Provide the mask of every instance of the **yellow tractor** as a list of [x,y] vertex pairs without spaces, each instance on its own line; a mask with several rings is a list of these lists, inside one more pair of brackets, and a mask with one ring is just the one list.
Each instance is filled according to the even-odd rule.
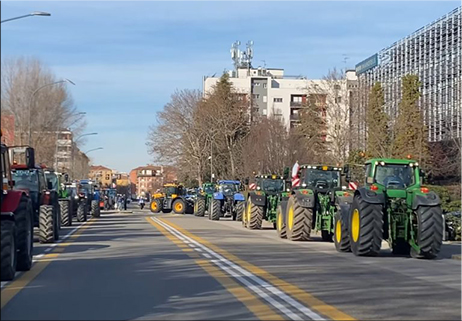
[[176,214],[184,214],[192,205],[186,200],[185,195],[185,188],[181,185],[169,183],[163,186],[163,191],[152,195],[152,199],[150,204],[150,208],[151,212],[156,213],[168,213],[172,211]]

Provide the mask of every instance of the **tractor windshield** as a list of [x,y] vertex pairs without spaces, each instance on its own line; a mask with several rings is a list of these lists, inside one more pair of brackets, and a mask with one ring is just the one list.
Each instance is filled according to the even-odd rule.
[[283,191],[284,189],[284,181],[281,179],[263,179],[261,182],[261,187],[263,191],[272,192],[276,192]]
[[316,169],[307,169],[304,178],[304,182],[307,186],[315,188],[321,188],[326,189],[339,187],[341,182],[340,179],[340,171],[328,171]]
[[30,171],[29,169],[26,169],[22,170],[13,170],[12,173],[12,177],[15,183],[14,188],[15,189],[19,190],[23,189],[27,189],[33,192],[38,192],[39,190],[39,185],[38,176],[36,171]]
[[388,188],[402,189],[414,184],[415,183],[414,172],[413,168],[406,164],[385,164],[384,166],[378,165],[376,166],[375,177],[375,182]]
[[81,191],[85,193],[87,195],[88,195],[92,193],[92,185],[90,184],[81,184],[81,188],[80,186]]
[[231,195],[238,191],[238,185],[236,184],[222,184],[224,185],[220,185],[218,189],[219,189],[219,192],[221,192],[226,195]]
[[207,185],[209,186],[205,186],[204,189],[203,189],[206,194],[212,194],[214,191],[214,186]]
[[52,189],[54,190],[58,190],[58,186],[59,182],[58,175],[57,177],[56,173],[50,172],[51,173],[47,173],[46,176],[47,181],[50,181],[52,184]]
[[176,194],[178,195],[179,193],[178,188],[174,186],[170,186],[172,187],[166,187],[165,186],[164,191],[167,196],[171,196],[172,194]]

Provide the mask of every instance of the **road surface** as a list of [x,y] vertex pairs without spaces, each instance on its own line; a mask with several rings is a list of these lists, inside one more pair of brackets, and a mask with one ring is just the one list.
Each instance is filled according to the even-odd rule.
[[1,303],[1,320],[8,320],[212,320],[296,320],[319,319],[345,320],[350,319],[375,320],[461,320],[461,261],[452,259],[452,254],[460,254],[460,244],[445,244],[439,259],[430,261],[413,259],[403,256],[394,256],[385,248],[378,257],[356,257],[349,253],[336,253],[333,243],[323,243],[316,237],[311,242],[293,242],[279,239],[276,232],[268,225],[263,230],[251,231],[244,229],[240,223],[226,219],[216,222],[190,215],[152,214],[147,210],[141,211],[132,206],[131,212],[103,212],[101,217],[82,224],[64,228],[61,233],[68,236],[55,246],[35,243],[34,256],[35,262],[32,270],[18,275],[14,281],[9,283],[2,282]]

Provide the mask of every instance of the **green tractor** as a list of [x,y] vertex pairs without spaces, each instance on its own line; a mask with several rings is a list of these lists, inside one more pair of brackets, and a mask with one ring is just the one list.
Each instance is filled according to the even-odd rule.
[[261,229],[263,220],[270,222],[276,228],[276,215],[278,206],[281,201],[287,200],[289,193],[284,178],[274,174],[270,175],[259,175],[255,176],[256,182],[249,186],[255,186],[255,190],[250,190],[248,194],[245,212],[242,219],[242,225],[247,228],[252,229]]
[[[336,221],[335,235],[334,240],[338,251],[351,251],[358,256],[374,256],[379,253],[383,239],[388,242],[394,254],[403,254],[410,255],[415,258],[432,259],[436,257],[440,251],[442,245],[444,226],[440,199],[437,194],[422,185],[424,174],[415,160],[405,159],[372,159],[367,161],[365,166],[366,184],[355,191],[353,201],[349,211],[343,211]],[[344,171],[348,174],[348,166]]]
[[301,165],[299,171],[300,186],[294,187],[288,201],[282,201],[277,212],[277,230],[280,238],[286,238],[293,241],[307,241],[311,236],[312,231],[321,232],[322,240],[324,241],[331,242],[334,234],[334,218],[342,209],[347,210],[353,199],[353,191],[348,189],[341,184],[342,172],[343,168],[323,165]]
[[52,169],[46,169],[45,174],[47,181],[51,182],[52,189],[56,191],[58,195],[58,200],[60,207],[60,220],[62,226],[71,226],[72,224],[73,212],[72,203],[70,192],[67,184],[69,180],[68,174],[57,173]]
[[206,209],[210,207],[209,206],[213,197],[213,194],[215,190],[215,185],[212,183],[204,183],[202,186],[202,190],[199,194],[198,192],[197,198],[194,204],[194,215],[196,216],[203,217],[205,214]]

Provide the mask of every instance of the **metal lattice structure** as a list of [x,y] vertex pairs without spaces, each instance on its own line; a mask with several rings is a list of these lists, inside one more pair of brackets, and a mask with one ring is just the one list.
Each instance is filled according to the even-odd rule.
[[359,79],[357,120],[358,134],[360,135],[359,148],[364,148],[366,139],[365,111],[369,90],[374,83],[381,82],[384,91],[385,105],[385,111],[390,115],[392,120],[398,115],[398,106],[401,99],[401,78],[406,75],[411,74],[417,75],[422,84],[419,105],[423,113],[425,122],[428,128],[428,141],[433,142],[448,140],[461,137],[462,98],[461,71],[462,51],[461,8],[460,6],[437,20],[423,27],[406,37],[381,50],[378,54],[378,65],[358,75]]

